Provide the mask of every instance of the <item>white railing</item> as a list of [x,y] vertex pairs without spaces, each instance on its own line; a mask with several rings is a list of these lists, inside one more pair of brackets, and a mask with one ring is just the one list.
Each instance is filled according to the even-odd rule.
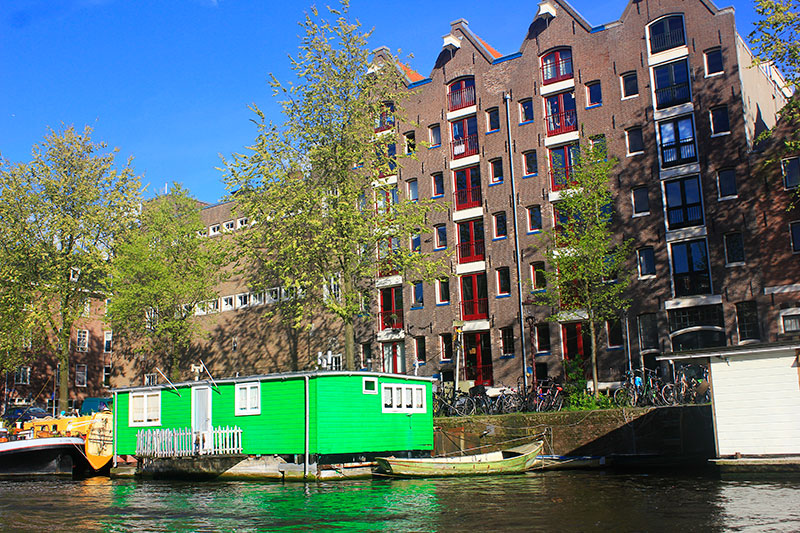
[[137,434],[136,455],[143,457],[174,457],[200,455],[230,455],[242,453],[242,431],[240,427],[217,427],[207,431],[193,431],[188,428],[139,430]]

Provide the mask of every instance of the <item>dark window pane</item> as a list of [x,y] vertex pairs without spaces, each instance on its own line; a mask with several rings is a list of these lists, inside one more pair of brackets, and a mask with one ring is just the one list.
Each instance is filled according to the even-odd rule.
[[712,110],[712,128],[713,134],[718,134],[731,131],[730,130],[727,106],[721,106]]
[[588,95],[588,104],[589,106],[601,104],[602,102],[602,95],[600,82],[587,85]]
[[724,71],[723,70],[723,63],[721,49],[716,49],[706,53],[706,72],[708,75]]
[[639,250],[638,251],[639,268],[640,276],[655,275],[655,266],[654,251],[652,247],[647,247]]
[[738,330],[740,341],[747,340],[756,340],[760,339],[759,324],[756,301],[745,301],[736,304]]
[[520,122],[525,122],[532,121],[534,117],[533,112],[533,101],[529,99],[520,102]]
[[534,231],[542,229],[542,221],[541,210],[540,206],[529,206],[528,209],[528,227],[529,231]]
[[728,264],[735,263],[741,263],[745,261],[745,257],[743,243],[743,238],[741,233],[726,234],[724,239],[725,243],[726,260]]
[[546,352],[551,350],[550,331],[550,323],[541,323],[536,325],[536,330],[537,352]]
[[633,128],[627,131],[628,147],[628,152],[631,153],[641,152],[644,151],[643,138],[643,133],[641,128]]
[[633,96],[638,94],[638,81],[635,73],[629,73],[623,76],[623,96],[628,97]]
[[655,313],[649,313],[638,316],[638,318],[640,345],[640,350],[658,349],[658,336],[657,317]]
[[633,190],[633,210],[634,214],[638,214],[647,213],[650,211],[649,204],[649,200],[648,191],[647,187],[638,187]]
[[784,184],[786,188],[794,188],[800,186],[800,158],[795,157],[795,158],[786,159],[782,161],[782,167],[784,178]]
[[525,163],[525,175],[534,175],[538,173],[537,153],[534,151],[524,153]]
[[488,131],[492,131],[499,130],[500,124],[499,116],[499,112],[497,108],[494,108],[487,111]]
[[719,171],[718,175],[719,197],[725,197],[736,196],[737,194],[735,171],[731,169]]

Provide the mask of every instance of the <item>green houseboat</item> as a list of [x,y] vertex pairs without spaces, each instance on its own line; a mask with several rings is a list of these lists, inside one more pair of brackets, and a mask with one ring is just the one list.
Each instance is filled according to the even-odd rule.
[[159,477],[220,477],[233,478],[324,479],[370,475],[373,457],[389,455],[404,457],[429,456],[433,448],[432,383],[429,378],[369,372],[332,372],[328,371],[275,374],[114,389],[114,438],[115,456],[132,456],[137,459],[137,473]]

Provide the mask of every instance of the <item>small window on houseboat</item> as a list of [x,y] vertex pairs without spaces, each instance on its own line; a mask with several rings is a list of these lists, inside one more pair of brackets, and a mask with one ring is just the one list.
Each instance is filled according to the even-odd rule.
[[390,387],[384,386],[383,393],[383,403],[385,408],[393,408],[392,390],[394,390]]
[[405,387],[404,392],[405,404],[405,408],[408,409],[413,409],[413,389],[410,387]]
[[422,410],[424,407],[423,397],[424,389],[418,387],[414,389],[414,408]]
[[253,415],[260,415],[260,383],[240,383],[236,385],[235,416]]
[[403,388],[398,386],[394,388],[394,408],[402,409],[403,405]]
[[378,394],[377,385],[377,379],[373,378],[363,378],[363,388],[362,392],[365,394]]

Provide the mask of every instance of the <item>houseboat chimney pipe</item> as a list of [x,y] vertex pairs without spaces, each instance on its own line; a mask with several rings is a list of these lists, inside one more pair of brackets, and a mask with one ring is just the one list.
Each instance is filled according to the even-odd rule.
[[310,408],[309,377],[306,373],[304,377],[305,414],[304,428],[305,432],[304,441],[304,465],[303,469],[304,475],[304,480],[307,480],[309,471],[309,459],[310,425],[309,421],[310,415]]
[[[515,255],[516,255],[515,265],[517,279],[518,301],[518,307],[520,331],[522,363],[522,375],[524,388],[526,391],[528,386],[527,371],[527,363],[526,344],[524,340],[524,320],[521,271],[520,265],[522,258],[519,241],[517,203],[512,146],[510,112],[509,104],[511,97],[509,93],[505,92],[503,96],[506,114],[507,137],[509,160],[509,166],[512,197],[512,207]],[[532,365],[535,365],[535,352],[533,358]]]

